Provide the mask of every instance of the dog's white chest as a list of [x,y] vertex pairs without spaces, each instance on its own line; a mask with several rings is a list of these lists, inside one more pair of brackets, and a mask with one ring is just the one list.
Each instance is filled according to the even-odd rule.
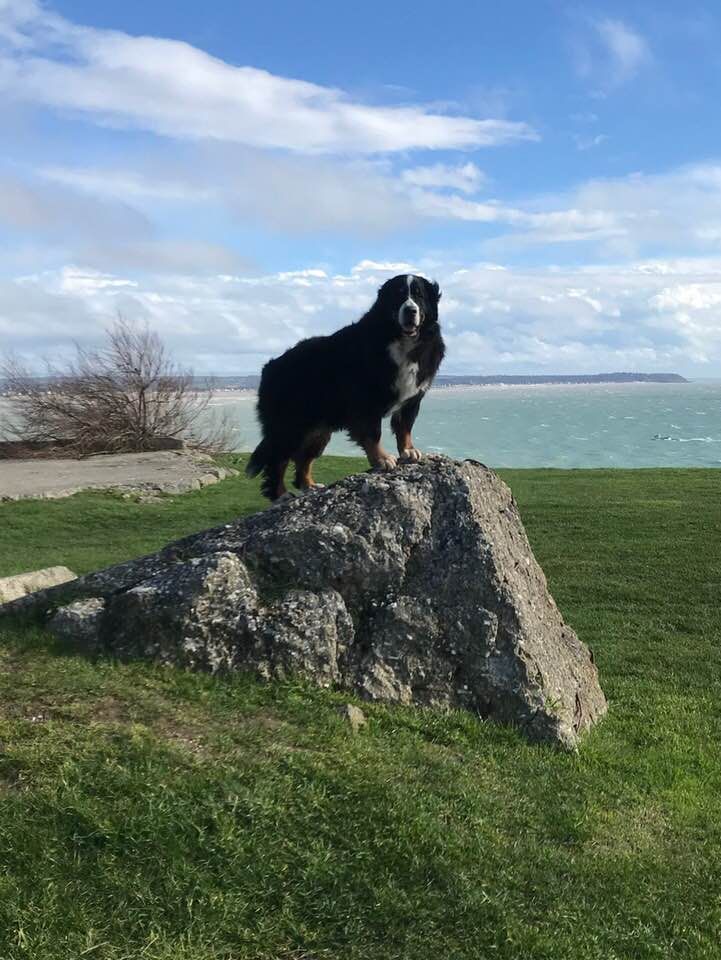
[[394,390],[397,396],[392,409],[396,410],[409,399],[418,393],[419,387],[417,382],[418,364],[409,360],[408,353],[399,342],[394,342],[388,348],[390,356],[397,366],[397,371],[394,383]]

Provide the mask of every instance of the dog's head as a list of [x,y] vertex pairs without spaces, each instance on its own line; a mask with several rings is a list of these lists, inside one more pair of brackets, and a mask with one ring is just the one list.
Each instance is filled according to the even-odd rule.
[[414,274],[403,274],[390,279],[379,289],[377,302],[384,314],[399,327],[402,336],[412,339],[418,337],[424,328],[438,322],[438,305],[441,295],[438,284]]

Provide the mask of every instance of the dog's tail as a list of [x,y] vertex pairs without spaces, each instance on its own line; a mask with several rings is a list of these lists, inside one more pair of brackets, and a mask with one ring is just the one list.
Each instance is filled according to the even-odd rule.
[[271,451],[268,439],[264,438],[254,450],[246,466],[245,473],[250,478],[254,478],[258,476],[270,462],[271,456]]

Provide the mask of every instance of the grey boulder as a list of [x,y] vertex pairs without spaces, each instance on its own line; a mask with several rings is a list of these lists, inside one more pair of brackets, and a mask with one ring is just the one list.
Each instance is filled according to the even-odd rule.
[[89,575],[68,585],[74,599],[100,598],[103,603],[58,610],[50,626],[66,639],[74,633],[82,643],[124,657],[146,657],[163,663],[214,671],[250,670],[267,679],[301,675],[323,686],[347,689],[369,700],[471,710],[484,718],[517,725],[530,739],[553,742],[568,748],[606,712],[606,703],[590,651],[562,619],[531,550],[511,491],[492,471],[475,462],[431,457],[389,472],[353,475],[330,487],[288,500],[247,518],[174,542],[157,554]]

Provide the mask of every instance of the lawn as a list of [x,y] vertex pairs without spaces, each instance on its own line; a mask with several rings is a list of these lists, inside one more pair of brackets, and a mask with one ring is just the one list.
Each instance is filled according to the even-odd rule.
[[[245,677],[213,678],[143,664],[84,659],[58,648],[39,627],[0,621],[0,957],[4,960],[221,960],[403,960],[511,958],[515,960],[628,960],[638,958],[714,958],[721,956],[721,472],[708,470],[570,471],[503,471],[516,495],[528,532],[561,611],[595,653],[610,712],[574,755],[528,744],[515,732],[464,714],[362,705],[370,722],[355,737],[336,710],[349,697],[296,683],[262,684]],[[82,572],[155,549],[173,538],[261,507],[255,485],[240,477],[186,496],[145,504],[107,494],[85,494],[61,501],[0,504],[0,575],[60,562]],[[318,474],[325,481],[362,467],[359,461],[325,458]]]

